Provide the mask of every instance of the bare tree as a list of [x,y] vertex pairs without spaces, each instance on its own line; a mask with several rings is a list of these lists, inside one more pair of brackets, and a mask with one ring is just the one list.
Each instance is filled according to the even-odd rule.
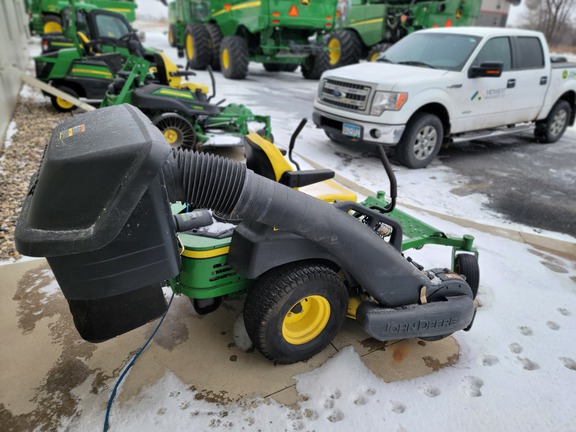
[[534,29],[543,32],[550,43],[555,44],[565,42],[565,37],[571,33],[573,29],[572,20],[573,9],[576,5],[576,0],[542,0],[538,2],[533,1],[525,3],[530,3],[530,9],[524,17],[525,21],[522,27]]

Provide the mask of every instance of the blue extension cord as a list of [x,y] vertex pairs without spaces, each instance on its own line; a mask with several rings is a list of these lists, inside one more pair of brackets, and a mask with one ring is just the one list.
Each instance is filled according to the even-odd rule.
[[153,338],[162,324],[169,310],[172,303],[174,296],[173,292],[166,311],[162,316],[154,331],[143,346],[133,358],[124,370],[117,380],[109,399],[106,412],[104,424],[103,432],[107,432],[109,427],[109,418],[112,405],[116,395],[117,390],[120,384],[129,370],[134,364],[137,359],[142,353],[146,348]]

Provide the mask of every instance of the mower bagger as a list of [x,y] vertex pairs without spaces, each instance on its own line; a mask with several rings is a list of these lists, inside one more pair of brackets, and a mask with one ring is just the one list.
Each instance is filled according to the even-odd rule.
[[[361,204],[351,201],[329,203],[298,191],[334,176],[329,171],[285,171],[260,156],[276,151],[257,134],[250,134],[245,143],[255,154],[248,157],[248,164],[269,175],[274,179],[258,175],[244,164],[207,154],[170,148],[157,128],[137,109],[122,104],[69,118],[57,126],[23,205],[15,236],[17,249],[25,255],[46,257],[68,302],[77,329],[83,338],[96,343],[120,335],[164,314],[167,305],[161,287],[169,280],[172,288],[210,307],[208,300],[247,290],[244,317],[247,330],[256,347],[269,359],[285,364],[306,359],[321,351],[337,333],[346,316],[354,318],[370,336],[380,340],[415,338],[434,340],[471,327],[475,314],[474,300],[479,276],[472,238],[450,239],[438,232],[422,238],[428,226],[412,219],[414,226],[406,232],[394,217],[395,183],[383,151],[383,161],[392,182],[390,203],[374,198]],[[443,268],[426,270],[404,257],[400,250],[428,243],[450,244],[455,258],[454,271]],[[211,222],[201,209],[209,209],[228,220],[238,221],[228,233],[201,234],[196,227]],[[189,211],[173,216],[170,203],[182,203]]]

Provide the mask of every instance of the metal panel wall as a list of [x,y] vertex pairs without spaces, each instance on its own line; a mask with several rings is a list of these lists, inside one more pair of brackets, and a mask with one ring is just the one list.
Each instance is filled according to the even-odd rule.
[[20,87],[20,79],[10,69],[10,65],[23,71],[27,67],[29,58],[28,43],[29,35],[28,23],[23,0],[0,0],[0,148],[3,147],[5,133],[12,117]]

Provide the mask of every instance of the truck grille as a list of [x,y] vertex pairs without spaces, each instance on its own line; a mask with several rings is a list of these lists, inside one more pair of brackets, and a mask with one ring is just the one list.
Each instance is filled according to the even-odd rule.
[[365,111],[367,108],[371,87],[365,85],[329,79],[326,79],[323,84],[320,99],[324,103],[335,106],[354,111]]

